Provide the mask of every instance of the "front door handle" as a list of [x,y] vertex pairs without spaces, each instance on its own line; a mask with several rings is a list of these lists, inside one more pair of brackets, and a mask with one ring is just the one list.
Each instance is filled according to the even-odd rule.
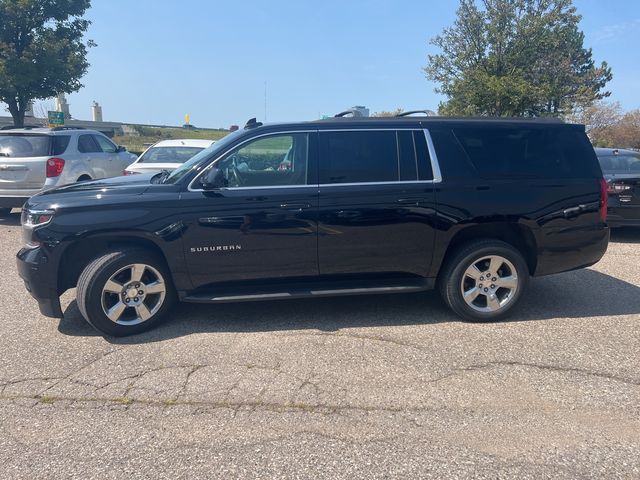
[[311,204],[307,203],[284,203],[280,205],[280,208],[287,210],[292,210],[301,211],[305,209],[311,208]]

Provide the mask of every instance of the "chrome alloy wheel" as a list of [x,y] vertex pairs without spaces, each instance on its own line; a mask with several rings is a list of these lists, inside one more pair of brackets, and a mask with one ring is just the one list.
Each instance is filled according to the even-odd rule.
[[149,265],[141,264],[133,264],[122,268],[110,277],[102,288],[101,303],[104,314],[112,321],[117,324],[129,326],[136,325],[149,319],[162,307],[167,291],[167,287],[163,278],[159,271]]
[[505,307],[514,297],[519,285],[517,272],[513,264],[505,258],[497,255],[493,255],[480,258],[472,262],[463,275],[461,283],[461,290],[465,303],[476,311],[486,313],[493,313]]

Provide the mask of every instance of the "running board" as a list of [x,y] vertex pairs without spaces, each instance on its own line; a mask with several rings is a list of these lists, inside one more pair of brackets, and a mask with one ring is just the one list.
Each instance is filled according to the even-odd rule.
[[304,298],[357,295],[403,293],[418,292],[432,289],[434,285],[433,279],[422,279],[418,281],[399,284],[381,285],[365,287],[361,286],[345,288],[336,288],[336,285],[326,285],[326,288],[318,287],[287,289],[282,288],[270,290],[255,288],[250,292],[244,289],[237,289],[233,293],[228,289],[224,289],[189,294],[181,297],[181,301],[196,303],[220,303],[276,300]]

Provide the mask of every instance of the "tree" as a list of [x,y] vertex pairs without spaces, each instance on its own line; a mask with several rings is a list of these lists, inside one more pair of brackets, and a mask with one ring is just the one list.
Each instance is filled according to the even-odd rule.
[[593,144],[600,147],[635,148],[640,148],[640,109],[633,110],[623,113],[619,103],[598,102],[569,117],[569,120],[584,124],[588,134]]
[[401,108],[397,108],[396,110],[392,111],[384,111],[376,112],[371,116],[376,117],[394,117],[404,112],[405,111]]
[[478,7],[475,0],[461,0],[455,23],[430,41],[442,51],[429,57],[425,71],[427,78],[439,84],[436,91],[445,95],[448,99],[440,105],[440,113],[460,115],[522,116],[563,115],[578,107],[585,107],[609,95],[603,88],[612,77],[611,70],[604,61],[596,67],[591,50],[583,47],[584,35],[577,26],[582,16],[577,14],[571,0],[482,0],[482,8]]
[[6,104],[16,126],[24,126],[24,116],[30,101],[54,97],[60,93],[69,93],[79,90],[82,86],[80,79],[86,72],[89,65],[86,59],[87,49],[95,45],[91,40],[84,44],[83,36],[91,22],[82,17],[90,5],[90,0],[0,0],[0,101]]

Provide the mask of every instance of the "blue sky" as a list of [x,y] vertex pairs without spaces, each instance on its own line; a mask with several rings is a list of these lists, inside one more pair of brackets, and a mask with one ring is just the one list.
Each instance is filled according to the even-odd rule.
[[[195,126],[226,127],[255,116],[263,121],[265,115],[264,90],[267,85],[267,121],[314,119],[323,114],[332,114],[354,105],[366,105],[373,111],[396,109],[436,108],[440,99],[422,71],[428,53],[434,51],[428,40],[454,21],[458,0],[392,0],[256,1],[95,0],[88,16],[93,23],[87,36],[99,44],[89,54],[90,70],[83,80],[85,88],[69,96],[72,116],[82,119],[90,119],[90,104],[94,99],[102,105],[105,120],[181,125],[187,112]],[[586,37],[585,45],[592,48],[596,62],[607,60],[613,69],[614,79],[609,85],[614,100],[620,101],[624,109],[640,108],[640,54],[638,50],[638,33],[640,29],[640,2],[636,0],[575,0]]]

